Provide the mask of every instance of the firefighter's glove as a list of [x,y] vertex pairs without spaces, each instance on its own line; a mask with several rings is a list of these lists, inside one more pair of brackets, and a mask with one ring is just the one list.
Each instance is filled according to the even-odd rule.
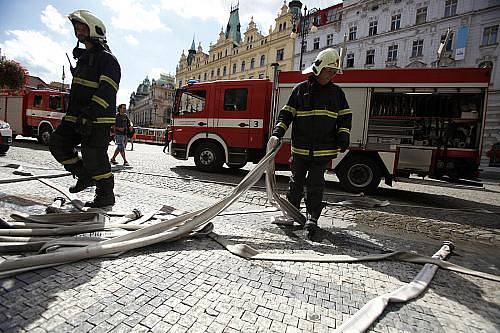
[[339,150],[341,153],[345,152],[349,147],[349,139],[338,138],[338,144]]
[[271,136],[269,139],[267,146],[268,150],[270,150],[274,149],[280,145],[281,141],[281,139],[276,136]]
[[93,122],[94,121],[89,118],[88,118],[83,115],[81,115],[77,117],[77,118],[75,126],[75,131],[81,135],[83,137],[90,136],[92,132]]

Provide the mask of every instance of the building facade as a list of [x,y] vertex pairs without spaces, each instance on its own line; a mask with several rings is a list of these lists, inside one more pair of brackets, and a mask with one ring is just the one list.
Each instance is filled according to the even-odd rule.
[[158,80],[153,79],[151,82],[147,76],[142,83],[138,87],[136,91],[131,94],[128,112],[130,119],[135,126],[154,128],[165,128],[170,123],[174,100],[175,92],[175,79],[172,75],[161,74]]
[[208,53],[204,53],[201,43],[195,51],[195,42],[193,41],[187,55],[183,51],[176,70],[176,80],[178,88],[191,79],[200,81],[208,81],[230,79],[272,78],[273,74],[272,63],[279,63],[281,70],[292,70],[293,63],[294,43],[290,37],[292,16],[288,6],[284,3],[275,19],[275,25],[270,27],[269,32],[265,35],[257,29],[256,25],[252,18],[245,32],[241,35],[238,7],[232,7],[228,24],[226,30],[221,29],[216,43],[210,45]]
[[[489,160],[485,154],[495,143],[500,142],[500,68],[498,64],[500,49],[498,42],[498,30],[500,23],[500,1],[493,0],[344,0],[341,7],[335,6],[317,12],[308,19],[312,22],[316,22],[319,30],[315,33],[309,33],[305,39],[302,68],[310,65],[320,51],[328,47],[340,48],[346,36],[345,48],[344,68],[429,67],[491,67],[492,71],[488,97],[488,105],[483,143],[482,165],[487,167]],[[294,58],[294,69],[298,70],[302,40],[297,37]],[[448,40],[439,59],[437,51],[444,40]],[[338,21],[332,20],[335,16]]]

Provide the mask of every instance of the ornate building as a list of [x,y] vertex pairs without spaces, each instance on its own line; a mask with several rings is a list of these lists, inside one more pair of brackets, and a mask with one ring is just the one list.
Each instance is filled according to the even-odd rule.
[[175,92],[175,80],[173,76],[164,74],[160,74],[160,79],[150,81],[147,76],[139,86],[136,91],[130,95],[129,114],[130,119],[136,126],[158,128],[165,128],[170,122]]
[[183,50],[176,72],[176,82],[179,87],[185,84],[188,80],[193,79],[201,81],[207,81],[229,79],[272,78],[273,70],[270,64],[278,62],[281,70],[291,70],[293,65],[294,41],[290,38],[292,15],[285,1],[275,20],[275,26],[271,26],[267,35],[261,34],[252,18],[243,36],[240,31],[239,10],[237,6],[231,8],[230,17],[225,31],[221,29],[217,42],[210,45],[208,53],[204,53],[200,42],[196,50],[194,38],[187,57]]

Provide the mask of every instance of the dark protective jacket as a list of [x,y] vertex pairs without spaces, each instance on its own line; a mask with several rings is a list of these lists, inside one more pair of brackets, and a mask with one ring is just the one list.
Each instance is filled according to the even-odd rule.
[[308,80],[300,83],[294,88],[288,102],[279,113],[278,121],[273,131],[272,135],[282,138],[293,121],[292,136],[292,154],[313,158],[328,159],[335,158],[340,148],[348,148],[349,144],[352,116],[348,103],[341,88],[331,82],[325,85],[319,84],[313,75]]
[[69,106],[67,114],[64,119],[71,122],[76,121],[76,117],[82,115],[93,119],[96,124],[114,124],[116,111],[116,96],[118,89],[121,76],[121,71],[119,63],[112,53],[104,49],[100,44],[97,44],[89,50],[76,48],[73,53],[77,59],[77,66],[72,70],[73,78],[71,88]]

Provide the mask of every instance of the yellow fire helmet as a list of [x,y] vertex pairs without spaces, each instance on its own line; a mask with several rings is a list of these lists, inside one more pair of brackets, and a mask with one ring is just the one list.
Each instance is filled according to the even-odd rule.
[[89,39],[100,42],[106,42],[106,28],[102,20],[89,11],[87,10],[76,10],[68,15],[69,20],[73,23],[75,21],[79,22],[88,26],[90,33]]
[[340,65],[340,57],[337,51],[332,48],[328,48],[320,52],[317,56],[313,64],[302,71],[303,74],[313,73],[315,76],[319,75],[324,67],[334,68],[340,71],[341,70]]

